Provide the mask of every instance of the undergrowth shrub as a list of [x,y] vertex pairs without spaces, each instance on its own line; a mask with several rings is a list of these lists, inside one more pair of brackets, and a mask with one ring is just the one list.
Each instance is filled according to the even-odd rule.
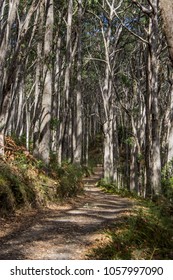
[[168,179],[164,178],[162,180],[162,188],[164,196],[168,199],[169,199],[169,200],[173,205],[173,177],[169,178],[166,178]]
[[[116,184],[112,183],[108,183],[102,178],[97,185],[107,192],[114,194],[117,194],[123,197],[129,197],[133,198],[133,203],[137,206],[126,215],[121,216],[120,222],[113,226],[104,233],[109,237],[109,242],[106,242],[93,249],[91,253],[88,256],[89,259],[112,259],[116,260],[121,259],[173,259],[173,210],[171,202],[172,197],[171,186],[165,185],[165,196],[161,195],[154,201],[149,200],[138,197],[136,193],[133,193],[124,188],[118,188]],[[168,184],[172,183],[171,177]]]
[[89,259],[123,260],[130,259],[128,260],[147,259],[172,259],[173,255],[173,231],[172,224],[165,222],[163,218],[158,217],[158,209],[152,206],[152,212],[150,208],[146,211],[142,209],[137,210],[130,215],[122,217],[121,222],[117,224],[115,228],[106,231],[105,234],[109,237],[109,241],[105,245],[94,248],[90,254],[88,255]]
[[11,212],[13,210],[15,202],[14,196],[11,190],[11,188],[10,190],[7,186],[8,183],[6,179],[5,181],[4,175],[3,177],[1,173],[0,175],[0,212],[3,214],[7,212]]
[[1,214],[3,214],[6,212],[11,212],[18,208],[35,204],[36,199],[35,198],[35,193],[32,184],[29,184],[25,179],[22,173],[21,174],[16,170],[12,169],[11,167],[4,163],[0,162],[0,206]]
[[94,175],[93,167],[84,165],[82,167],[82,172],[84,177],[90,177],[93,173]]
[[42,161],[35,158],[26,150],[24,146],[20,146],[23,142],[15,142],[15,140],[9,137],[6,137],[5,161],[0,159],[0,215],[3,212],[12,212],[19,208],[37,207],[46,205],[51,202],[55,203],[62,199],[75,196],[83,191],[82,176],[89,176],[91,171],[86,166],[82,167],[78,165],[71,164],[63,161],[62,166],[57,165],[56,155],[51,155],[51,161],[49,166],[45,165]]
[[116,183],[112,182],[113,183],[109,183],[103,178],[98,181],[97,186],[100,187],[106,191],[113,194],[116,194],[122,197],[137,197],[137,193],[129,191],[127,188],[122,187],[118,187]]
[[161,181],[162,189],[162,193],[164,197],[166,200],[164,201],[165,205],[164,209],[169,209],[173,214],[173,160],[172,160],[167,164],[166,164],[162,171]]
[[57,190],[58,192],[59,197],[63,199],[64,198],[77,196],[76,195],[83,192],[83,188],[82,177],[84,173],[84,171],[80,165],[77,165],[66,162],[63,162],[61,167],[57,165],[54,167],[54,171],[56,174],[57,178],[59,178],[59,185]]

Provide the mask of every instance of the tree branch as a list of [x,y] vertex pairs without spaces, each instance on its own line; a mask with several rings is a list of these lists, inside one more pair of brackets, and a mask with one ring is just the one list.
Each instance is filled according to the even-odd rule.
[[148,44],[149,43],[148,40],[146,40],[140,36],[135,33],[126,26],[120,18],[116,12],[116,15],[119,20],[124,28],[128,31],[134,36],[143,42],[143,43]]
[[152,10],[150,9],[148,9],[140,3],[135,0],[132,0],[132,1],[137,7],[141,9],[142,12],[150,16],[151,12],[152,14],[153,6],[151,5],[151,1],[149,0],[147,0],[152,8]]

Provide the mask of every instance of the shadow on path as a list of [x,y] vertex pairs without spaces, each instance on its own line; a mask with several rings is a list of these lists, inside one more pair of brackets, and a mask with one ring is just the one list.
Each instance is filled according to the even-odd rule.
[[55,259],[60,260],[75,259],[79,259],[83,258],[85,251],[89,245],[93,244],[96,235],[102,230],[116,223],[120,219],[122,214],[132,206],[129,200],[102,192],[99,188],[95,187],[94,183],[101,177],[101,173],[96,174],[90,178],[84,180],[85,188],[85,200],[82,196],[79,205],[71,208],[63,209],[51,209],[41,212],[36,219],[29,224],[25,224],[26,227],[23,226],[17,230],[14,231],[0,240],[0,259]]

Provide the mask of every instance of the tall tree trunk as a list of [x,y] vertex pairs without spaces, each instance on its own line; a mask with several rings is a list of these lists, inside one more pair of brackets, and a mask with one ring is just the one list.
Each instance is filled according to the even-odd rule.
[[43,91],[42,102],[41,119],[40,128],[39,149],[39,157],[43,160],[45,164],[49,164],[50,159],[51,137],[50,123],[51,119],[52,94],[52,55],[51,57],[52,51],[53,35],[54,17],[54,13],[53,0],[45,0],[45,6],[47,11],[46,18],[46,27],[44,41],[44,65],[43,74],[44,80]]
[[[43,47],[44,41],[40,39],[37,43],[37,50],[36,48],[37,56],[35,72],[35,92],[34,101],[33,116],[32,121],[33,125],[32,130],[33,128],[33,154],[35,157],[39,157],[39,142],[40,128],[40,124],[41,118],[40,120],[41,110],[41,104],[43,88],[43,67],[44,67],[43,63],[44,63],[42,58],[43,56]],[[44,3],[42,2],[39,8],[39,19],[38,34],[41,39],[43,36],[44,15]]]
[[78,41],[77,60],[77,82],[76,101],[76,117],[74,121],[75,125],[74,126],[75,139],[76,137],[75,143],[73,159],[75,163],[80,164],[81,164],[82,158],[82,92],[81,94],[82,86],[82,43],[81,39],[82,31],[82,0],[79,0],[78,3]]
[[[163,20],[164,25],[164,29],[168,45],[168,49],[172,66],[173,68],[173,1],[171,0],[160,0],[160,4],[161,12]],[[172,78],[171,83],[170,100],[171,98],[170,115],[170,123],[168,141],[168,162],[173,159],[173,84],[172,86],[173,81],[173,77]]]
[[62,97],[64,102],[62,102],[62,115],[59,132],[58,149],[58,161],[60,165],[61,163],[61,162],[63,158],[63,147],[66,135],[65,136],[66,131],[66,127],[68,114],[69,110],[69,105],[70,99],[69,101],[70,87],[70,81],[72,62],[73,58],[72,57],[72,29],[73,9],[73,0],[69,0],[68,2],[68,6],[67,25],[66,46],[66,65],[64,81],[64,87],[63,92],[64,96]]
[[112,127],[112,122],[110,121],[111,122],[106,122],[104,125],[104,177],[107,182],[109,182],[113,181],[114,174],[113,173],[113,143],[112,132],[113,134]]
[[1,80],[0,87],[0,155],[4,156],[4,139],[5,127],[8,115],[8,111],[10,103],[10,86],[7,86],[6,81],[7,76],[6,78],[7,71],[5,67],[5,62],[7,57],[9,45],[9,42],[11,34],[11,29],[16,17],[16,15],[19,3],[19,0],[14,0],[9,2],[8,11],[8,15],[5,23],[4,24],[5,28],[2,29],[0,35],[1,35],[0,46],[0,82]]
[[[151,195],[154,194],[158,195],[161,191],[161,154],[160,143],[159,114],[159,108],[158,101],[159,97],[158,74],[159,64],[158,59],[159,37],[158,14],[158,0],[151,1],[152,5],[153,11],[149,19],[149,37],[148,60],[148,86],[147,88],[149,92],[148,95],[149,99],[151,98],[151,106],[149,100],[147,105],[146,103],[146,111],[148,110],[147,106],[148,104],[151,111],[147,113],[147,122],[148,128],[145,132],[150,134],[148,130],[152,128],[151,135],[151,154],[148,149],[147,154],[151,160],[146,169],[151,168],[152,172],[151,173],[151,188],[152,188],[149,192],[151,191]],[[149,139],[147,139],[147,145],[149,145]],[[147,181],[150,181],[149,177]],[[148,169],[147,172],[150,173]]]

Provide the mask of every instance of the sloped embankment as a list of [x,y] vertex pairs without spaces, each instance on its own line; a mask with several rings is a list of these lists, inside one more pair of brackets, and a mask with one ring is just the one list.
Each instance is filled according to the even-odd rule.
[[48,201],[54,201],[58,198],[57,193],[58,181],[52,179],[45,174],[39,171],[31,165],[27,165],[26,168],[22,169],[12,163],[10,164],[7,162],[0,159],[0,215],[8,214],[19,208],[24,207],[30,208],[37,207],[42,205],[46,205]]
[[51,168],[45,171],[45,169],[42,162],[36,159],[26,150],[24,146],[18,145],[10,138],[6,138],[5,157],[0,159],[0,216],[8,215],[10,213],[18,209],[24,209],[35,208],[41,206],[45,206],[50,203],[59,201],[70,196],[75,196],[78,192],[82,190],[81,178],[83,173],[76,168],[67,164],[61,167]]
[[43,162],[34,158],[26,149],[23,145],[17,145],[15,141],[9,137],[6,137],[5,154],[4,159],[0,158],[0,215],[1,217],[18,209],[38,208],[40,206],[46,206],[53,202],[57,203],[58,202],[68,198],[74,197],[83,191],[83,186],[82,177],[88,173],[88,169],[86,167],[82,167],[65,162],[59,167],[55,160],[51,160],[50,167],[44,166]]

